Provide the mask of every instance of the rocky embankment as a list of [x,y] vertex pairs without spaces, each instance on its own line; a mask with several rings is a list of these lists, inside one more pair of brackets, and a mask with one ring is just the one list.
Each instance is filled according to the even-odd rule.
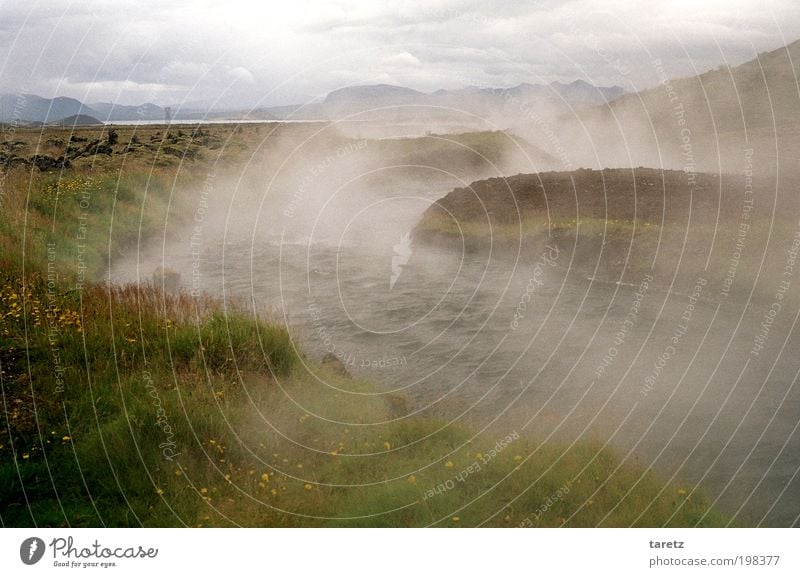
[[718,286],[726,285],[726,292],[749,291],[756,279],[763,258],[764,265],[760,279],[779,278],[787,252],[772,250],[772,244],[789,249],[797,229],[796,210],[774,211],[776,195],[765,182],[755,186],[751,176],[708,174],[641,168],[523,174],[474,182],[468,187],[454,189],[427,210],[413,232],[414,244],[470,253],[535,260],[546,246],[557,246],[563,257],[558,262],[572,275],[606,281],[638,283],[645,274],[653,274],[660,284],[673,287],[685,277],[686,283],[699,276],[719,281]]

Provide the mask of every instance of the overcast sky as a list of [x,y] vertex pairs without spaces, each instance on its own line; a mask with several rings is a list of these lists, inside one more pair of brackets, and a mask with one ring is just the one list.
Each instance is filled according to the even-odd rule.
[[526,82],[571,81],[580,78],[598,85],[618,84],[630,90],[652,86],[658,81],[651,60],[660,58],[671,76],[687,76],[726,63],[737,64],[800,38],[800,3],[796,0],[577,0],[573,1],[411,0],[267,0],[256,4],[237,0],[180,2],[173,0],[24,1],[0,0],[0,92],[30,92],[46,96],[71,96],[86,102],[113,101],[130,104],[149,102],[164,104],[200,101],[231,105],[274,105],[309,101],[343,85],[379,83],[401,84],[425,91],[474,85],[504,87]]

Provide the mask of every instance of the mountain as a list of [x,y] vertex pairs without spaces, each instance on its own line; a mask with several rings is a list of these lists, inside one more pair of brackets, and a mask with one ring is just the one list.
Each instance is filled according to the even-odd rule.
[[338,89],[328,94],[323,103],[326,112],[331,118],[335,118],[350,114],[382,108],[420,104],[426,103],[429,97],[425,94],[409,88],[383,84],[377,85],[355,86]]
[[50,99],[31,94],[2,94],[0,98],[0,122],[41,122],[46,123],[58,121],[67,117],[83,114],[97,117],[101,115],[91,108],[77,100],[65,97]]
[[[692,171],[741,172],[746,164],[752,164],[763,172],[773,171],[780,164],[782,170],[792,166],[791,160],[800,155],[800,41],[796,41],[787,46],[757,55],[754,59],[734,67],[723,66],[696,76],[681,78],[671,78],[669,71],[656,61],[654,69],[660,85],[634,94],[625,94],[606,105],[580,110],[577,115],[564,115],[555,121],[561,141],[569,144],[574,164],[598,168],[604,166],[661,166]],[[528,139],[547,149],[546,143],[528,134]],[[753,149],[753,159],[746,159],[745,151]]]
[[615,99],[626,93],[624,89],[618,86],[605,87],[593,85],[579,79],[570,83],[552,82],[548,84],[537,84],[523,83],[513,87],[503,89],[495,88],[468,88],[456,91],[437,91],[436,95],[442,97],[450,95],[478,95],[491,98],[499,97],[505,99],[514,98],[530,100],[530,99],[556,101],[561,100],[573,106],[591,106],[601,104]]
[[327,106],[334,106],[345,103],[363,102],[370,103],[377,101],[386,102],[392,102],[398,104],[414,103],[427,96],[423,93],[409,88],[384,84],[377,85],[353,86],[336,90],[328,94],[324,101]]
[[515,118],[523,114],[522,108],[549,106],[585,107],[605,103],[625,94],[620,86],[598,87],[581,80],[570,83],[531,84],[527,83],[508,88],[484,88],[472,87],[456,90],[439,90],[432,93],[425,93],[405,87],[384,84],[347,87],[330,92],[321,105],[327,118],[335,119],[356,115],[361,119],[388,120],[412,119],[419,120],[463,120],[465,115],[476,115],[482,118],[502,116],[506,118]]
[[[2,94],[0,98],[0,122],[46,123],[51,124],[72,117],[83,115],[108,123],[124,121],[153,121],[160,122],[165,119],[165,107],[150,103],[138,105],[127,105],[104,102],[86,104],[72,98],[60,97],[50,99],[31,94]],[[232,117],[245,118],[245,112],[238,113],[216,112],[211,116],[208,111],[187,106],[174,106],[172,110],[172,118],[178,120],[199,120],[207,117],[222,118]],[[271,119],[271,115],[262,109],[251,113],[257,118]]]
[[[637,102],[644,101],[646,107],[663,106],[674,96],[673,105],[681,104],[688,111],[687,123],[698,129],[713,129],[715,125],[723,131],[742,130],[747,126],[752,129],[772,128],[774,124],[797,121],[798,88],[798,74],[800,70],[800,40],[776,50],[760,54],[755,58],[736,67],[721,67],[693,77],[674,79],[667,78],[667,70],[662,75],[662,82],[668,82],[672,95],[664,85],[622,97],[610,107],[612,111],[628,114],[637,108]],[[658,124],[670,124],[661,117]]]
[[99,125],[103,124],[101,121],[94,117],[84,114],[80,114],[67,117],[61,120],[51,123],[52,125],[59,126],[80,126]]
[[603,87],[595,86],[579,79],[567,84],[556,82],[547,85],[566,101],[580,106],[593,105],[597,105],[612,101],[624,95],[626,91],[620,86]]
[[75,99],[66,97],[58,97],[51,99],[31,94],[2,94],[0,98],[0,122],[36,122],[49,123],[60,122],[65,119],[83,115],[105,122],[128,120],[164,120],[164,108],[152,104],[146,104],[138,106],[123,105],[108,103],[94,103],[90,105],[85,104]]
[[94,103],[90,105],[92,109],[96,111],[96,116],[107,122],[119,121],[142,120],[148,120],[163,121],[165,117],[165,109],[149,102],[138,106],[132,105],[124,105],[109,103]]
[[[313,102],[308,104],[258,108],[253,110],[209,111],[188,105],[172,107],[172,118],[176,120],[199,120],[204,118],[278,120],[288,119],[305,120],[338,119],[354,117],[360,120],[452,122],[463,122],[471,117],[488,118],[495,120],[514,118],[520,115],[523,108],[550,106],[584,107],[604,103],[623,94],[623,89],[617,86],[596,87],[580,79],[571,83],[523,84],[509,88],[479,88],[473,87],[457,90],[441,90],[431,93],[425,93],[406,87],[383,84],[347,87],[332,91],[322,102]],[[164,121],[166,108],[149,102],[138,106],[104,102],[85,104],[73,98],[61,97],[50,99],[30,94],[0,94],[0,122],[32,122],[53,123],[72,116],[87,115],[105,122],[136,121]]]

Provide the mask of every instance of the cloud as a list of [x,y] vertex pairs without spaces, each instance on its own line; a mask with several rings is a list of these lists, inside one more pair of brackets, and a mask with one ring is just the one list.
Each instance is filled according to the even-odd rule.
[[253,74],[246,68],[241,66],[237,66],[227,71],[228,75],[235,80],[249,84],[253,84],[255,81]]
[[206,0],[189,3],[172,0],[124,0],[112,3],[97,0],[66,3],[50,0],[33,3],[0,1],[0,92],[14,92],[22,88],[48,96],[61,94],[89,101],[113,100],[133,104],[149,100],[168,102],[224,98],[224,105],[271,105],[311,99],[348,83],[397,82],[422,90],[582,79],[601,84],[622,84],[629,88],[641,88],[656,83],[649,61],[660,57],[671,75],[689,75],[727,62],[735,65],[800,37],[800,7],[792,0],[690,0],[629,2],[624,0],[560,0],[491,2],[475,0],[409,0],[387,3],[360,0],[298,0],[292,3],[231,1],[223,4]]
[[420,60],[409,52],[401,52],[385,58],[382,61],[383,64],[389,66],[417,66],[421,64]]

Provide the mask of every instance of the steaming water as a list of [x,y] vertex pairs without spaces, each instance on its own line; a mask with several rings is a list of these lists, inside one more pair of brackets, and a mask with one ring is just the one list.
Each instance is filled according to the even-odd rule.
[[[516,267],[513,260],[412,247],[413,254],[392,285],[392,257],[397,257],[403,222],[388,228],[385,242],[349,242],[347,236],[311,243],[275,238],[266,242],[232,241],[204,249],[201,264],[201,289],[251,302],[260,313],[269,308],[291,331],[312,359],[329,352],[339,356],[353,374],[378,382],[385,390],[406,395],[412,413],[437,415],[478,429],[495,425],[558,440],[593,439],[608,443],[627,458],[654,468],[664,477],[692,485],[699,484],[725,509],[769,525],[796,525],[800,507],[798,432],[800,358],[789,353],[800,346],[790,313],[778,318],[759,357],[749,354],[765,310],[713,302],[719,288],[705,285],[697,302],[688,300],[694,285],[675,287],[671,290],[602,283],[566,273],[569,258],[563,254]],[[190,271],[188,256],[179,267]]]

